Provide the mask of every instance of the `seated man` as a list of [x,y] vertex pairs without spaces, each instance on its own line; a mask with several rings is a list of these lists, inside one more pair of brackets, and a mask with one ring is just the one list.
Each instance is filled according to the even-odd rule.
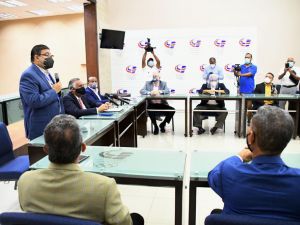
[[98,107],[95,105],[89,105],[93,103],[89,103],[85,96],[86,91],[85,90],[83,82],[78,78],[75,78],[70,80],[69,85],[70,92],[63,98],[63,102],[65,109],[65,113],[71,115],[72,115],[78,119],[80,117],[86,115],[95,115],[100,112],[102,112],[106,110],[110,107],[110,103],[107,103],[109,102],[103,104]]
[[[139,92],[143,95],[150,95],[154,97],[161,95],[168,94],[169,94],[169,90],[166,82],[160,80],[160,74],[158,73],[154,73],[152,81],[147,81],[145,85]],[[157,124],[156,119],[159,116],[165,116],[165,118],[161,123],[159,126],[162,133],[164,133],[165,129],[166,123],[170,123],[171,120],[175,113],[175,111],[148,111],[148,114],[151,120],[151,121],[154,125],[154,135],[156,135],[159,133],[159,129]],[[167,101],[166,100],[162,100],[158,99],[160,100],[149,100],[147,109],[154,110],[174,110],[174,108],[168,105]]]
[[[103,224],[118,225],[126,225],[139,224],[143,225],[143,218],[138,214],[134,213],[131,219],[128,209],[123,204],[115,180],[95,173],[85,172],[81,170],[78,160],[80,153],[85,151],[86,147],[82,140],[79,127],[74,117],[67,115],[58,115],[52,119],[45,129],[44,132],[45,143],[44,150],[48,155],[50,163],[48,168],[30,171],[23,174],[20,178],[18,184],[19,201],[21,209],[28,212],[42,213],[66,216],[97,221]],[[135,220],[140,220],[142,223],[135,223]]]
[[[270,96],[274,94],[277,94],[277,91],[275,86],[273,83],[274,75],[270,72],[265,75],[265,77],[264,82],[261,83],[256,85],[254,92],[256,94],[265,94],[265,96]],[[278,101],[268,100],[261,101],[257,100],[255,101],[253,101],[253,109],[256,110],[261,106],[266,105],[273,105],[277,106],[278,105]]]
[[100,92],[97,86],[97,78],[95,77],[89,77],[88,80],[88,86],[86,89],[86,93],[85,95],[87,100],[94,105],[96,105],[96,107],[98,107],[103,104],[107,102],[109,102],[109,100],[100,94]]
[[[233,156],[221,162],[209,173],[208,178],[209,185],[222,199],[224,203],[223,214],[254,216],[264,218],[276,219],[300,222],[300,216],[299,212],[300,204],[300,200],[299,196],[300,190],[300,169],[291,168],[284,163],[280,156],[282,152],[289,142],[293,134],[294,124],[292,117],[286,112],[278,107],[270,106],[262,106],[252,118],[247,136],[247,148],[241,151],[237,156]],[[247,164],[251,160],[253,161]]]
[[[198,134],[203,134],[205,131],[202,126],[202,121],[208,117],[206,116],[215,116],[217,121],[213,128],[210,129],[211,134],[213,135],[216,131],[218,128],[222,128],[224,124],[226,118],[228,114],[228,112],[200,112],[194,111],[193,114],[193,125],[194,127],[198,127]],[[229,91],[223,83],[219,83],[218,80],[219,76],[215,74],[211,74],[209,77],[209,81],[207,84],[203,84],[200,90],[199,91],[200,94],[208,94],[212,95],[219,94],[229,94]],[[226,110],[224,100],[202,100],[200,104],[198,104],[194,110]]]

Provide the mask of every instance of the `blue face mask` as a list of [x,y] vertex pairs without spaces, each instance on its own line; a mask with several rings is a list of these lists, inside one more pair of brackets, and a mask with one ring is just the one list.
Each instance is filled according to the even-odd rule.
[[92,83],[91,87],[92,89],[96,89],[97,87],[97,83]]
[[245,64],[250,64],[251,63],[251,59],[249,58],[245,58]]
[[151,60],[150,61],[149,60],[147,64],[149,67],[153,67],[154,66],[154,62]]
[[290,68],[292,68],[294,66],[294,62],[288,62]]

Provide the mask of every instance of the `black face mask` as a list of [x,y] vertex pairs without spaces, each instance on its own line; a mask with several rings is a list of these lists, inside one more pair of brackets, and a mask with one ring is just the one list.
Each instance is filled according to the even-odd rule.
[[82,88],[75,89],[76,93],[82,95],[83,95],[87,92],[86,91],[84,87],[80,87]]
[[253,152],[253,148],[252,150],[251,147],[248,141],[248,138],[249,134],[247,134],[246,137],[246,142],[248,149],[252,152]]
[[52,57],[49,57],[45,59],[44,64],[44,69],[46,69],[46,70],[53,67],[54,63],[54,61]]

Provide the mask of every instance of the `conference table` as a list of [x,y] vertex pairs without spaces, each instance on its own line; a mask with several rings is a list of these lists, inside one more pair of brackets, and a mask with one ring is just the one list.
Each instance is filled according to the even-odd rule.
[[293,95],[287,94],[279,94],[268,96],[264,94],[244,94],[242,95],[243,99],[243,103],[244,113],[243,111],[244,118],[242,122],[243,130],[243,135],[245,138],[246,134],[246,116],[248,111],[257,111],[255,110],[248,110],[246,106],[248,100],[249,101],[262,101],[266,100],[281,101],[285,101],[292,102],[296,103],[296,107],[295,111],[291,111],[289,112],[295,113],[294,122],[295,123],[294,132],[293,138],[295,139],[297,137],[298,133],[299,116],[300,112],[300,95],[298,94]]
[[[152,96],[146,95],[147,101],[154,100],[169,100],[184,101],[184,119],[185,129],[184,136],[187,137],[188,135],[188,100],[189,95],[173,94],[169,94],[171,95],[166,95]],[[150,110],[153,111],[170,111],[170,110]],[[149,109],[148,111],[150,111]],[[176,109],[175,110],[176,112]]]
[[[198,151],[196,150],[191,153],[190,177],[189,205],[189,225],[196,225],[196,219],[197,209],[196,205],[197,197],[197,187],[209,187],[208,183],[208,179],[207,179],[209,171],[211,171],[219,162],[237,154],[237,152],[229,152],[213,151],[215,150],[205,152],[203,151]],[[282,157],[284,161],[287,165],[291,167],[300,168],[300,153],[290,153],[283,152]]]
[[[160,187],[175,187],[175,225],[181,225],[182,221],[182,194],[184,170],[185,168],[186,153],[180,151],[134,148],[110,147],[88,146],[86,151],[82,154],[90,157],[80,163],[81,168],[85,171],[99,174],[114,178],[118,184],[137,185]],[[31,165],[30,169],[38,169],[47,168],[49,163],[48,157],[44,157],[44,158],[32,165]]]
[[[197,95],[192,95],[188,98],[190,99],[189,104],[189,109],[190,109],[189,113],[189,117],[190,137],[194,136],[193,135],[193,112],[195,111],[199,111],[201,110],[195,110],[193,108],[193,101],[205,100],[209,101],[207,100],[228,100],[235,101],[237,102],[236,107],[235,113],[237,114],[236,127],[236,129],[235,134],[236,132],[240,138],[241,136],[241,128],[242,108],[242,96],[240,95],[225,95],[227,94],[221,95],[215,95],[203,94],[199,94]],[[225,110],[213,110],[213,112],[218,112],[223,111]],[[202,110],[201,111],[205,112],[212,111],[210,110]],[[226,110],[227,112],[230,110]]]
[[[76,120],[79,125],[81,134],[83,139],[83,143],[87,145],[98,146],[116,146],[115,129],[114,122],[110,120],[101,120],[96,122],[93,120]],[[42,150],[45,144],[44,135],[42,135],[34,139],[29,142],[28,147],[28,152],[30,164],[32,164],[43,158],[47,154]]]
[[24,117],[23,108],[22,106],[20,97],[18,93],[11,93],[13,94],[1,95],[0,96],[0,121],[2,121],[7,125],[18,121],[23,119]]
[[109,121],[113,121],[115,125],[116,142],[116,146],[125,147],[137,147],[136,121],[135,116],[135,110],[133,105],[124,105],[117,108],[122,110],[120,111],[110,112],[108,112],[112,114],[107,115],[107,112],[103,113],[100,113],[96,115],[92,115],[84,116],[80,117],[80,119],[85,120],[94,120],[94,123],[98,123],[98,121],[108,120]]

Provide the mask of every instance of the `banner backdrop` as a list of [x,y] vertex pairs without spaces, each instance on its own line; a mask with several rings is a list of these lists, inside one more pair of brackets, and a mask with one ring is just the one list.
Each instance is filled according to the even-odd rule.
[[[161,80],[167,81],[168,87],[174,90],[178,94],[187,94],[193,88],[199,89],[204,81],[202,77],[204,67],[209,64],[208,61],[210,57],[215,57],[217,61],[217,65],[223,68],[224,72],[224,78],[223,82],[232,93],[236,93],[236,79],[231,71],[232,65],[237,63],[244,64],[244,55],[248,52],[252,53],[254,58],[253,63],[257,65],[255,60],[257,57],[257,28],[249,27],[238,28],[232,27],[230,28],[184,29],[134,30],[126,30],[124,48],[123,50],[112,50],[111,58],[112,86],[113,91],[120,89],[126,89],[134,96],[139,95],[140,90],[147,80],[151,80],[151,76],[141,68],[145,44],[147,38],[151,38],[151,45],[157,49],[153,50],[161,62]],[[151,53],[148,53],[146,58],[153,57]]]

